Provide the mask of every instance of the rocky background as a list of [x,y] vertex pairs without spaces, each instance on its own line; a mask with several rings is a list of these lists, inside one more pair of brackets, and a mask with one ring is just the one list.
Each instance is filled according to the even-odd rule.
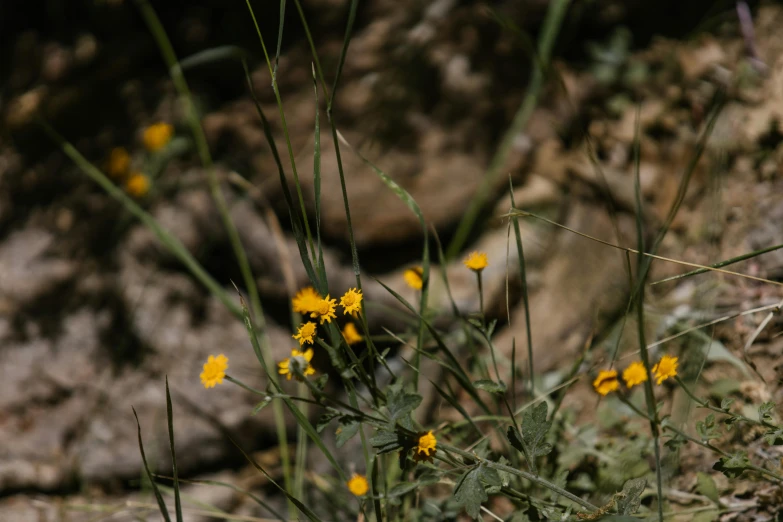
[[[230,357],[231,373],[252,385],[264,384],[243,326],[160,246],[156,238],[87,178],[58,149],[35,119],[40,115],[99,166],[113,146],[124,145],[139,159],[141,128],[160,119],[174,123],[184,151],[170,162],[143,205],[189,249],[228,290],[240,277],[161,57],[132,1],[2,2],[0,5],[0,499],[1,520],[93,520],[99,507],[150,501],[138,489],[141,467],[131,406],[138,411],[150,457],[161,470],[167,465],[164,376],[168,376],[175,404],[179,467],[184,476],[231,481],[251,490],[267,488],[225,437],[227,431],[273,470],[277,464],[271,408],[251,417],[253,397],[233,385],[205,391],[197,378],[207,354],[222,352]],[[703,265],[783,242],[782,156],[783,80],[783,7],[774,3],[751,4],[755,37],[743,36],[733,2],[663,2],[573,1],[561,32],[549,81],[527,127],[517,137],[503,170],[512,176],[516,205],[617,245],[635,246],[632,151],[637,113],[640,125],[641,177],[646,222],[652,234],[661,225],[698,143],[716,95],[726,101],[661,254]],[[522,39],[495,19],[510,20],[535,41],[548,5],[547,0],[508,0],[504,2],[375,0],[362,2],[335,105],[337,126],[348,141],[410,192],[447,245],[526,92],[533,65]],[[292,290],[305,284],[274,163],[239,64],[226,60],[188,72],[215,162],[264,302],[273,349],[281,358],[291,347],[288,303]],[[624,254],[541,222],[523,220],[536,364],[542,372],[567,368],[588,340],[604,338],[623,314],[628,296]],[[343,148],[344,167],[372,328],[405,328],[386,308],[396,303],[369,275],[413,299],[400,274],[421,256],[421,231],[415,218],[357,157]],[[279,141],[283,134],[269,77],[244,3],[211,2],[183,5],[172,1],[156,6],[180,58],[220,44],[248,48],[256,93]],[[525,334],[515,247],[508,248],[508,178],[502,175],[467,248],[487,251],[492,264],[484,273],[488,313],[500,321],[497,344],[506,354]],[[673,319],[710,318],[779,302],[781,288],[723,275],[709,274],[655,287],[649,299],[655,328]],[[305,197],[311,204],[314,109],[310,52],[294,6],[288,6],[278,78]],[[331,286],[346,289],[353,281],[344,210],[330,132],[322,131],[323,165],[322,224]],[[342,0],[302,1],[329,82],[342,44],[347,4]],[[748,352],[768,383],[752,389],[775,401],[782,340],[776,317]],[[255,506],[231,490],[188,485],[188,494],[237,514],[256,515]],[[736,357],[763,317],[756,313],[722,324],[715,334]],[[457,263],[446,268],[458,307],[476,309],[475,279]],[[783,254],[777,250],[731,269],[778,281],[783,277]],[[255,2],[264,37],[273,48],[279,19],[277,7]],[[652,280],[683,272],[684,266],[655,262]],[[764,497],[753,496],[741,516],[754,517],[765,510]],[[449,309],[446,290],[433,281],[432,306]],[[715,362],[704,378],[716,380],[734,370]],[[588,409],[595,404],[576,396],[571,406]]]

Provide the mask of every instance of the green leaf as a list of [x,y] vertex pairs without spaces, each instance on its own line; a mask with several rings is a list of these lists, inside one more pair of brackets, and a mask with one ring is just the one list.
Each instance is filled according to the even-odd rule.
[[513,426],[508,429],[507,436],[511,445],[524,454],[530,468],[533,473],[537,473],[535,461],[536,457],[548,454],[552,451],[552,445],[544,441],[553,421],[547,419],[547,406],[546,402],[542,402],[524,413],[521,425],[521,433]]
[[720,429],[716,426],[714,414],[709,414],[704,421],[698,421],[696,424],[696,430],[700,438],[704,442],[708,442],[711,440],[720,438],[722,434]]
[[342,414],[338,411],[330,408],[323,414],[322,414],[316,424],[316,429],[317,433],[321,433],[331,422],[333,420]]
[[637,512],[640,506],[641,500],[641,496],[647,484],[646,480],[642,478],[637,478],[626,481],[621,492],[617,497],[616,506],[617,510],[620,515],[631,515]]
[[[498,474],[501,481],[501,486],[505,487],[509,486],[512,476],[510,472],[502,471],[498,470]],[[506,457],[502,456],[498,460],[498,464],[509,466],[512,464]]]
[[518,434],[518,430],[513,426],[509,426],[507,430],[507,437],[511,445],[520,452],[524,452],[524,449],[522,443]]
[[759,420],[763,422],[772,422],[773,418],[772,417],[772,413],[775,407],[775,402],[765,402],[759,406],[758,410]]
[[407,415],[420,405],[422,401],[422,398],[419,394],[404,392],[399,385],[393,385],[388,387],[387,396],[387,407],[390,413],[392,421],[396,421]]
[[336,444],[337,448],[341,448],[345,443],[358,433],[360,427],[360,423],[355,420],[348,421],[350,422],[340,424],[336,431]]
[[770,445],[783,445],[783,429],[778,428],[778,429],[771,430],[764,434],[764,438],[765,442]]
[[394,486],[388,493],[387,497],[390,498],[401,496],[409,492],[415,490],[419,485],[419,481],[408,483],[401,483]]
[[722,457],[712,468],[719,471],[729,478],[737,478],[751,465],[746,453],[744,452],[738,452],[726,457]]
[[735,402],[735,400],[736,399],[727,397],[722,399],[720,408],[725,411],[728,411],[731,405],[731,404]]
[[716,504],[719,504],[719,494],[716,483],[710,475],[702,472],[697,472],[697,491],[708,498]]
[[505,383],[501,381],[497,382],[487,379],[484,379],[473,382],[474,387],[478,389],[486,391],[492,393],[505,393],[507,389]]
[[379,454],[382,454],[401,449],[403,446],[397,433],[389,430],[380,430],[377,434],[370,439],[371,445],[377,449]]
[[481,504],[489,498],[480,480],[481,473],[480,466],[468,471],[461,477],[454,490],[454,498],[459,504],[463,506],[468,515],[475,519],[479,519]]

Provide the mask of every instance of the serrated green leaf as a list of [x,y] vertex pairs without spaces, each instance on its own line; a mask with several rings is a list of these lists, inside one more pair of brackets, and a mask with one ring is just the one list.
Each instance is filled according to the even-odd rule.
[[626,481],[621,492],[617,497],[616,508],[620,515],[631,515],[636,513],[640,506],[642,493],[646,487],[647,481],[643,477]]
[[[537,472],[535,460],[536,457],[548,454],[552,449],[551,444],[546,443],[545,439],[553,421],[547,419],[547,413],[548,407],[546,402],[541,402],[524,413],[521,425],[521,447],[530,468],[533,473]],[[509,430],[508,435],[512,432]],[[510,442],[514,445],[510,438]]]
[[507,437],[511,445],[520,452],[524,453],[524,449],[517,429],[513,426],[509,426],[507,430]]
[[379,454],[381,454],[393,451],[402,447],[397,434],[391,431],[385,430],[380,430],[377,434],[370,439],[371,445],[377,449]]
[[317,433],[321,433],[331,422],[333,420],[341,415],[340,411],[329,408],[325,413],[320,416],[318,422],[317,420],[316,429]]
[[722,434],[720,429],[716,426],[714,414],[709,414],[704,421],[698,421],[696,424],[696,431],[702,441],[707,442],[711,440],[720,438]]
[[715,482],[710,475],[702,472],[697,472],[697,491],[708,498],[716,504],[719,504],[719,493]]
[[778,429],[771,430],[764,434],[764,438],[765,442],[770,445],[783,445],[783,429],[778,428]]
[[478,389],[486,391],[492,393],[505,393],[507,389],[505,383],[501,381],[497,382],[487,379],[484,379],[473,382],[474,387]]
[[729,478],[737,478],[750,466],[750,462],[745,452],[738,452],[726,457],[722,457],[719,461],[714,464],[713,469],[719,471]]
[[759,419],[763,422],[772,422],[772,413],[775,407],[775,402],[765,402],[759,406],[758,411]]
[[398,420],[410,413],[421,404],[422,398],[420,395],[403,391],[400,386],[389,386],[387,393],[387,407],[390,413],[392,422]]
[[[498,474],[501,480],[501,486],[505,487],[509,486],[512,477],[511,473],[504,471],[498,470]],[[501,456],[498,460],[498,463],[502,465],[507,466],[511,465],[511,463],[505,456]]]
[[336,444],[337,448],[341,448],[345,443],[358,433],[360,427],[360,423],[355,420],[348,421],[350,422],[340,424],[336,431]]
[[419,485],[419,481],[408,483],[401,483],[394,486],[388,493],[388,498],[392,498],[401,496],[409,492],[415,490]]
[[481,504],[487,500],[488,496],[483,485],[480,483],[480,466],[468,471],[461,477],[454,489],[454,498],[464,508],[468,515],[475,519],[479,519]]

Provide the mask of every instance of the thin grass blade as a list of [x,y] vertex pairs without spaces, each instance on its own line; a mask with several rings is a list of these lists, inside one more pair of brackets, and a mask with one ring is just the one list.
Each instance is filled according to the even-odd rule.
[[177,522],[182,522],[182,508],[180,494],[179,479],[176,458],[174,438],[173,414],[172,404],[167,375],[166,378],[166,394],[167,416],[167,420],[170,448],[172,459],[173,485],[175,504],[175,513]]
[[141,430],[140,424],[136,410],[132,407],[133,412],[137,422],[138,442],[144,468],[147,477],[152,487],[161,514],[165,522],[171,522],[169,514],[161,493],[153,478],[148,465],[142,441]]

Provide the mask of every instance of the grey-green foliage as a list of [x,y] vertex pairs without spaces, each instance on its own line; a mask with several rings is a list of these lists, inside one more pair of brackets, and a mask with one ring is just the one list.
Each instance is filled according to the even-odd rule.
[[547,414],[548,408],[546,403],[542,402],[532,408],[524,413],[521,425],[521,431],[514,426],[509,427],[507,433],[509,441],[513,447],[524,454],[530,468],[535,474],[537,469],[535,462],[536,457],[548,454],[552,449],[552,445],[544,441],[552,425],[552,421],[547,419]]
[[481,504],[488,499],[487,488],[492,488],[492,492],[500,489],[503,481],[497,471],[486,466],[482,463],[463,474],[454,489],[454,497],[465,509],[468,514],[475,519],[479,519]]

